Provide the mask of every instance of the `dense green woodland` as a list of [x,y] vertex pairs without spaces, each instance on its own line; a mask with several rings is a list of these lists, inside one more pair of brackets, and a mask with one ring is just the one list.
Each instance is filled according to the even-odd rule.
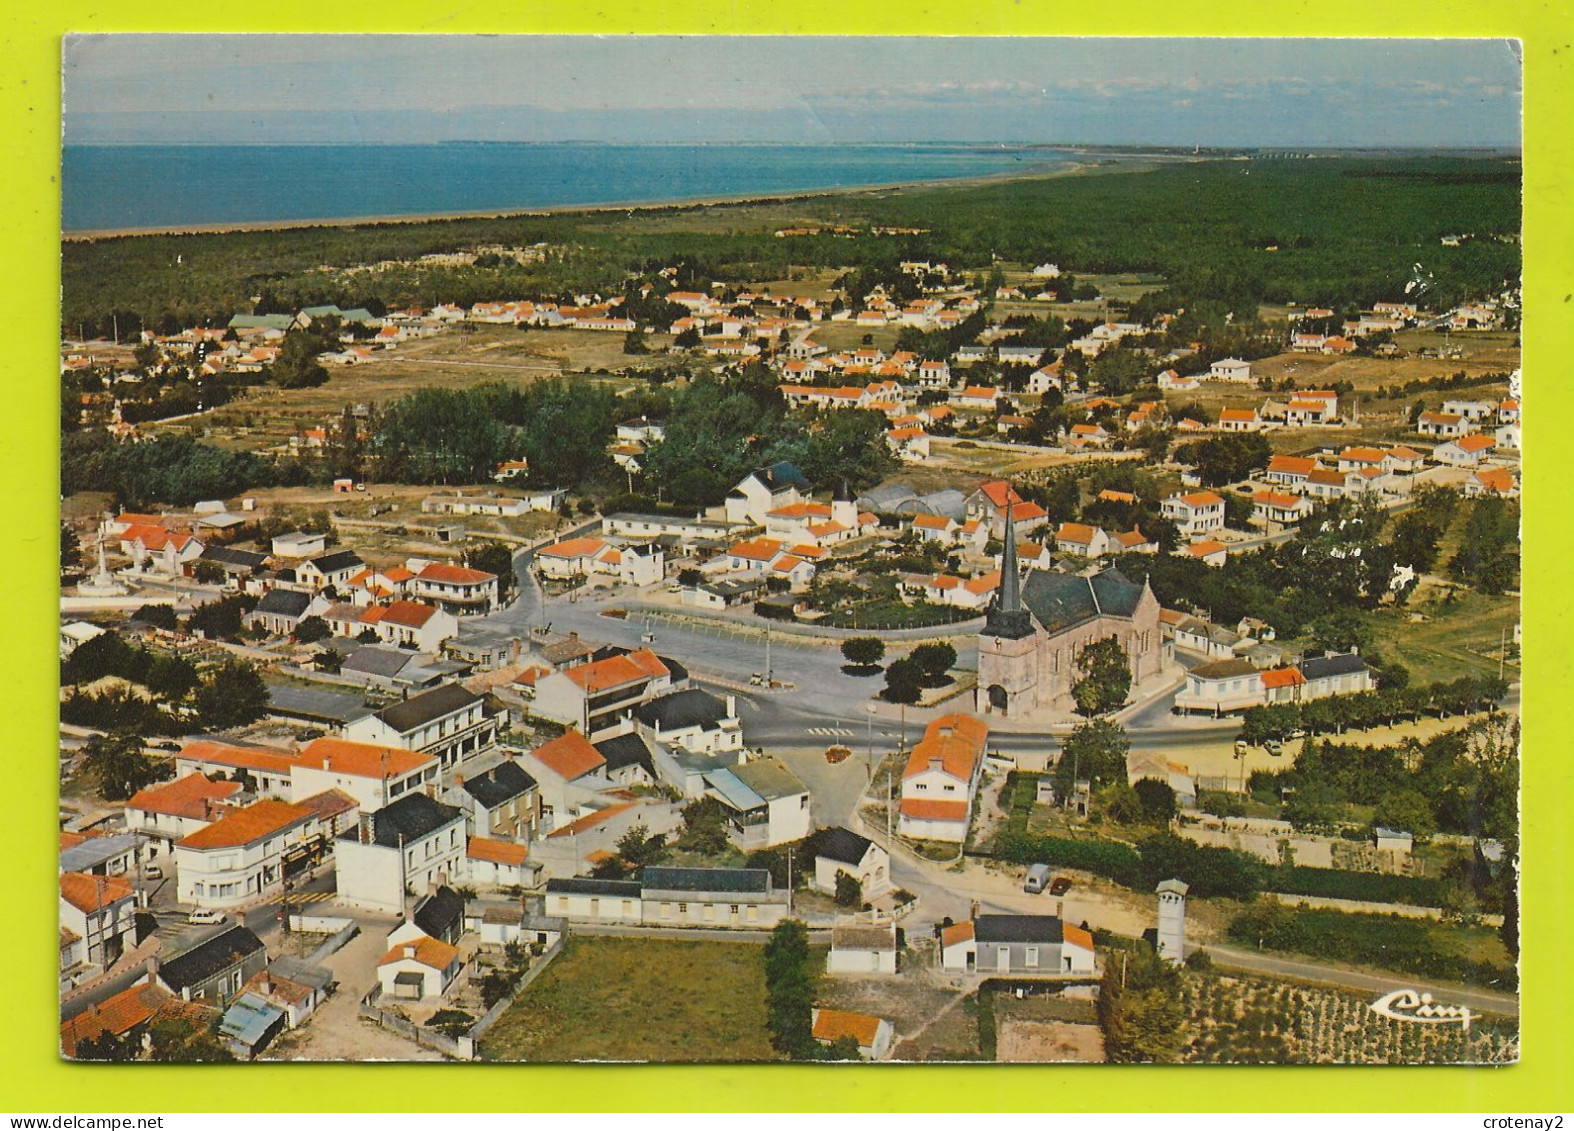
[[[289,310],[315,302],[388,307],[569,293],[576,288],[620,289],[627,273],[682,260],[687,279],[748,281],[785,277],[791,267],[891,268],[904,257],[943,260],[954,269],[988,268],[995,258],[1025,262],[1054,261],[1075,272],[1150,272],[1165,275],[1171,290],[1148,304],[1175,306],[1204,295],[1242,307],[1258,300],[1336,306],[1402,299],[1419,263],[1436,303],[1495,291],[1520,272],[1520,162],[1454,158],[1326,159],[1302,161],[1218,161],[1169,165],[1148,172],[1066,177],[807,198],[784,205],[741,204],[555,215],[210,234],[117,237],[64,244],[62,332],[107,335],[117,315],[122,336],[146,323],[164,333],[192,323],[218,323],[251,308]],[[345,276],[323,270],[495,244],[524,245],[549,242],[559,253],[540,263],[466,267],[403,266]],[[902,237],[772,237],[785,207],[808,222],[925,227],[929,235]],[[1440,247],[1439,237],[1464,232],[1477,237],[1456,248]]]

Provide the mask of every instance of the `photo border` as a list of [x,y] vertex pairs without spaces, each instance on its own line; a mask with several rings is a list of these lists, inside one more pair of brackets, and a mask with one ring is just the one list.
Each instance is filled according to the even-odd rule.
[[30,4],[8,14],[3,112],[11,144],[0,307],[22,331],[9,349],[11,434],[1,455],[18,542],[0,561],[13,638],[2,662],[11,708],[10,785],[1,799],[9,841],[23,848],[10,872],[11,927],[0,938],[10,1008],[0,1033],[8,1106],[12,1111],[372,1111],[666,1110],[677,1111],[1097,1111],[1559,1111],[1573,1107],[1568,1066],[1574,1063],[1574,965],[1566,956],[1574,922],[1568,890],[1574,763],[1560,739],[1574,732],[1574,684],[1556,635],[1574,629],[1566,563],[1574,561],[1567,486],[1551,482],[1558,461],[1538,459],[1574,398],[1565,374],[1573,356],[1574,138],[1566,116],[1574,101],[1568,4],[1439,2],[1376,14],[1369,4],[1335,0],[1307,9],[1277,3],[1228,0],[1202,5],[1152,5],[1115,20],[1096,7],[1069,13],[1011,0],[900,11],[903,35],[1371,35],[1519,38],[1523,45],[1525,96],[1525,374],[1532,411],[1526,425],[1524,597],[1524,807],[1522,1061],[1513,1067],[897,1066],[495,1066],[250,1064],[231,1066],[79,1065],[58,1060],[55,923],[56,651],[48,648],[58,621],[54,544],[59,489],[55,390],[59,281],[59,39],[64,33],[121,31],[464,32],[879,35],[898,9],[810,0],[787,6],[767,0],[687,0],[682,5],[630,0],[501,21],[494,6],[435,7],[429,0],[385,0],[369,10],[297,2],[78,3]]

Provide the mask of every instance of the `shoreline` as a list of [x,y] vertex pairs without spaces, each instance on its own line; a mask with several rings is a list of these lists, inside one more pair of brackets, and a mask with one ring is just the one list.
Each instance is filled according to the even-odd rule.
[[444,212],[247,221],[219,221],[211,223],[62,231],[61,244],[153,236],[187,236],[391,225],[410,225],[481,219],[503,220],[618,213],[631,216],[640,213],[814,200],[896,190],[972,187],[1008,181],[1041,180],[1109,172],[1142,172],[1157,164],[1214,159],[1191,155],[1139,152],[1104,154],[1071,149],[1062,151],[1083,157],[1062,167],[1004,171],[974,175],[791,190],[651,200],[613,201],[528,208],[480,209]]

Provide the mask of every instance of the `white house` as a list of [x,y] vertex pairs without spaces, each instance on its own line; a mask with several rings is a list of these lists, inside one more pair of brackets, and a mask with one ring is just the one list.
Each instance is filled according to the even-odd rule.
[[460,807],[445,805],[424,792],[408,794],[376,812],[361,812],[358,827],[341,835],[334,846],[339,899],[352,905],[395,913],[403,912],[407,895],[459,879],[466,874],[465,816]]
[[895,926],[833,926],[831,947],[827,959],[827,972],[833,974],[896,974],[898,964]]
[[178,841],[173,848],[178,877],[177,890],[179,902],[207,908],[230,908],[256,903],[283,890],[285,877],[319,862],[328,852],[315,809],[269,798],[230,812]]
[[1252,380],[1251,367],[1248,362],[1233,358],[1227,358],[1215,362],[1210,366],[1209,379],[1217,381],[1250,384]]
[[822,1045],[831,1046],[841,1039],[850,1038],[857,1043],[860,1057],[865,1060],[883,1060],[889,1055],[894,1041],[894,1029],[889,1021],[875,1016],[827,1008],[815,1008],[812,1012],[812,1036]]
[[837,876],[842,873],[850,874],[860,883],[864,897],[869,898],[882,894],[891,888],[889,852],[870,840],[839,826],[825,835],[816,854],[813,887],[828,894],[835,894]]
[[1097,971],[1093,941],[1090,933],[1051,915],[983,915],[942,930],[942,967],[947,970],[1022,975],[1093,976]]
[[462,965],[457,947],[423,934],[394,944],[378,963],[378,978],[382,996],[395,1000],[439,999],[446,994],[462,970]]
[[812,829],[809,792],[800,779],[776,759],[757,759],[742,765],[721,767],[704,774],[708,796],[715,798],[726,809],[730,826],[728,835],[740,850],[748,852],[803,840]]
[[345,737],[351,741],[421,752],[436,759],[442,769],[448,770],[464,759],[488,750],[495,744],[498,728],[496,718],[485,711],[485,697],[468,690],[459,684],[445,684],[406,699],[349,723],[344,730]]
[[108,876],[67,871],[61,874],[59,881],[59,924],[62,972],[84,964],[111,965],[122,953],[125,936],[134,930],[137,899],[132,883],[124,876]]
[[785,461],[750,472],[729,492],[725,502],[726,519],[732,523],[745,523],[763,526],[766,514],[771,510],[802,500],[810,485],[796,466]]
[[1162,501],[1161,510],[1163,516],[1174,521],[1182,535],[1194,539],[1203,538],[1216,531],[1223,529],[1225,522],[1225,504],[1222,497],[1211,491],[1199,491],[1190,493],[1173,495]]
[[981,719],[958,713],[936,718],[927,727],[923,738],[914,746],[903,773],[898,831],[907,836],[960,843],[966,839],[974,796],[983,765],[988,729]]

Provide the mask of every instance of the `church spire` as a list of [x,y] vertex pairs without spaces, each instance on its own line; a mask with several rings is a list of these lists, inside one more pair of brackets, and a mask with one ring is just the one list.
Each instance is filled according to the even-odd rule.
[[1014,491],[1007,494],[1005,531],[1001,568],[1001,580],[996,598],[989,610],[983,632],[987,636],[1019,640],[1030,635],[1034,632],[1031,615],[1022,605],[1020,571],[1014,521]]
[[1014,505],[1008,493],[1006,509],[1006,516],[999,596],[999,610],[1005,613],[1013,613],[1021,610],[1019,563],[1013,516]]

